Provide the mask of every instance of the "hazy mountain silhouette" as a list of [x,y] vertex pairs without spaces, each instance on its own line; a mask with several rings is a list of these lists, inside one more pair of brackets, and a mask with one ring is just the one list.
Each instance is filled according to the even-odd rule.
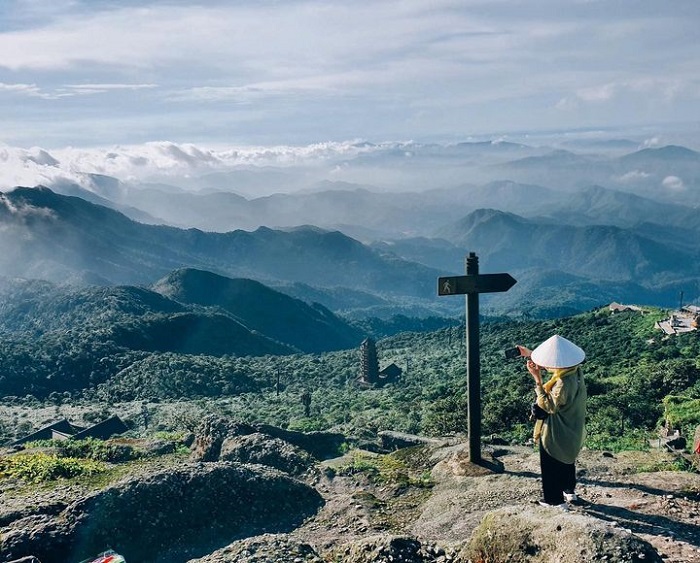
[[363,334],[319,304],[310,305],[269,288],[258,282],[248,279],[232,279],[208,272],[194,269],[180,269],[155,283],[153,290],[178,302],[220,308],[231,314],[245,326],[276,340],[291,345],[304,352],[319,352],[356,347],[363,340]]
[[659,163],[659,162],[668,163],[674,162],[679,163],[688,163],[700,165],[700,153],[684,147],[675,145],[667,145],[667,146],[656,148],[647,148],[639,150],[619,158],[618,161],[625,164],[638,166],[654,162]]
[[595,155],[584,155],[561,149],[557,149],[543,155],[530,156],[520,159],[514,160],[502,165],[501,168],[508,170],[519,170],[530,171],[534,170],[553,171],[564,170],[571,174],[585,174],[595,168],[601,167],[607,159],[603,159]]
[[335,230],[331,232],[313,227],[301,227],[285,231],[261,228],[253,232],[208,233],[199,230],[140,224],[111,209],[89,203],[79,198],[59,195],[46,188],[19,188],[0,197],[0,220],[4,228],[0,233],[0,266],[5,275],[45,279],[62,282],[87,276],[108,281],[113,284],[150,284],[178,268],[193,267],[235,277],[244,277],[279,283],[299,282],[318,287],[345,287],[400,297],[426,297],[434,294],[434,280],[438,273],[426,267],[401,259],[394,255],[383,255]]
[[[601,186],[589,186],[570,194],[555,203],[542,206],[540,210],[540,216],[550,218],[561,223],[581,225],[587,224],[610,225],[621,227],[634,227],[644,223],[668,227],[676,227],[692,230],[700,230],[700,216],[695,209],[677,204],[661,202],[627,192],[609,189]],[[653,237],[653,231],[659,229],[650,229],[649,234]]]
[[[361,144],[292,165],[276,165],[274,155],[249,165],[223,160],[208,168],[198,167],[198,156],[189,155],[192,173],[183,178],[152,168],[148,184],[82,171],[42,150],[31,151],[24,164],[56,179],[54,192],[21,188],[0,196],[0,274],[82,284],[136,284],[147,286],[181,268],[193,268],[232,278],[254,279],[309,303],[315,302],[352,317],[430,314],[458,309],[457,300],[436,298],[435,277],[464,272],[464,257],[470,250],[479,253],[482,272],[509,271],[519,280],[515,288],[493,300],[494,305],[539,297],[543,307],[589,308],[592,299],[663,301],[663,292],[671,293],[696,280],[700,247],[700,153],[681,146],[640,148],[637,142],[588,136],[582,139],[559,139],[556,145],[531,146],[494,141],[441,144],[399,143]],[[213,310],[234,321],[240,318],[218,305]]]
[[482,185],[460,184],[454,187],[430,189],[420,192],[384,192],[344,182],[325,182],[314,184],[313,189],[292,193],[281,193],[249,199],[231,192],[200,192],[168,191],[155,187],[131,187],[120,193],[118,205],[113,203],[109,207],[127,209],[130,217],[138,219],[132,209],[142,209],[146,218],[143,222],[156,223],[155,217],[161,218],[160,222],[184,228],[193,227],[208,231],[223,232],[239,229],[251,230],[261,226],[274,227],[288,227],[310,224],[329,229],[336,229],[368,239],[403,236],[423,236],[432,234],[436,225],[455,220],[480,207],[497,207],[504,210],[522,213],[533,213],[546,201],[558,200],[561,196],[553,190],[541,186],[505,181],[492,182]]
[[545,223],[523,218],[519,216],[494,210],[479,210],[440,232],[442,237],[475,251],[493,268],[527,269],[532,268],[556,269],[598,280],[644,280],[648,283],[658,280],[697,274],[698,266],[693,253],[676,249],[618,227],[606,225],[573,226],[560,223]]

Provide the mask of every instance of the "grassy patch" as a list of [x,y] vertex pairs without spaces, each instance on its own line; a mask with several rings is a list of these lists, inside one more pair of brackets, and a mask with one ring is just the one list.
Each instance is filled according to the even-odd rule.
[[615,436],[598,432],[590,432],[586,439],[586,446],[590,449],[618,453],[624,451],[648,451],[650,434],[643,430],[634,429],[621,436]]
[[337,468],[336,473],[342,475],[363,474],[376,483],[408,486],[427,487],[433,486],[429,470],[423,469],[415,473],[404,460],[399,458],[398,452],[386,455],[376,455],[358,451],[353,453],[348,463]]
[[693,466],[691,461],[683,457],[679,457],[672,459],[667,459],[659,460],[644,464],[639,466],[638,471],[641,473],[668,471],[693,471]]
[[669,395],[664,398],[665,416],[666,421],[676,429],[680,429],[682,434],[686,436],[692,441],[695,429],[700,423],[700,398],[678,395]]
[[473,533],[468,545],[467,550],[470,560],[476,563],[491,563],[501,562],[524,563],[537,555],[539,548],[534,541],[530,529],[517,519],[510,519],[505,526],[503,521],[492,514],[487,514]]

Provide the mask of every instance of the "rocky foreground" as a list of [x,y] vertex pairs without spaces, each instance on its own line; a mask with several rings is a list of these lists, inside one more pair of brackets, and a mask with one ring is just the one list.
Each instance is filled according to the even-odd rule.
[[464,444],[457,439],[439,441],[386,434],[381,441],[337,455],[348,446],[345,436],[331,433],[298,433],[267,426],[250,426],[214,417],[203,420],[188,457],[165,455],[130,466],[122,478],[102,486],[69,481],[53,487],[29,487],[19,482],[1,482],[0,531],[2,535],[1,562],[75,563],[111,547],[132,563],[168,562],[211,563],[396,562],[417,563],[578,562],[582,561],[700,563],[700,474],[692,471],[665,471],[676,459],[670,452],[613,454],[584,450],[579,464],[581,504],[564,510],[537,506],[539,487],[538,455],[531,447],[484,446],[484,464],[471,465]]

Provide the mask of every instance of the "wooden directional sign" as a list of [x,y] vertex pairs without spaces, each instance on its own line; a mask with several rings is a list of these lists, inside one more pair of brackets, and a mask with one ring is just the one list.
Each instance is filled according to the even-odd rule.
[[438,278],[438,296],[496,292],[504,292],[510,289],[517,282],[509,273],[499,273],[497,274],[483,274],[443,277]]
[[508,273],[490,274],[479,274],[478,257],[472,251],[466,259],[466,275],[460,276],[442,277],[438,278],[438,296],[466,294],[466,313],[465,311],[468,393],[468,416],[469,460],[473,463],[481,464],[481,442],[480,367],[479,334],[479,293],[504,292],[511,288],[517,281]]

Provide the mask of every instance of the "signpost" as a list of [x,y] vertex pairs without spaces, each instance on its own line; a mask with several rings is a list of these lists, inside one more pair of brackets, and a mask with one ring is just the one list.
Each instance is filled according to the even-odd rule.
[[490,274],[479,274],[478,258],[474,252],[470,252],[466,259],[466,275],[460,276],[442,277],[438,278],[438,296],[466,294],[466,343],[467,365],[468,395],[468,422],[469,456],[470,462],[477,464],[481,462],[481,424],[479,326],[479,293],[504,292],[510,289],[517,281],[508,273]]

